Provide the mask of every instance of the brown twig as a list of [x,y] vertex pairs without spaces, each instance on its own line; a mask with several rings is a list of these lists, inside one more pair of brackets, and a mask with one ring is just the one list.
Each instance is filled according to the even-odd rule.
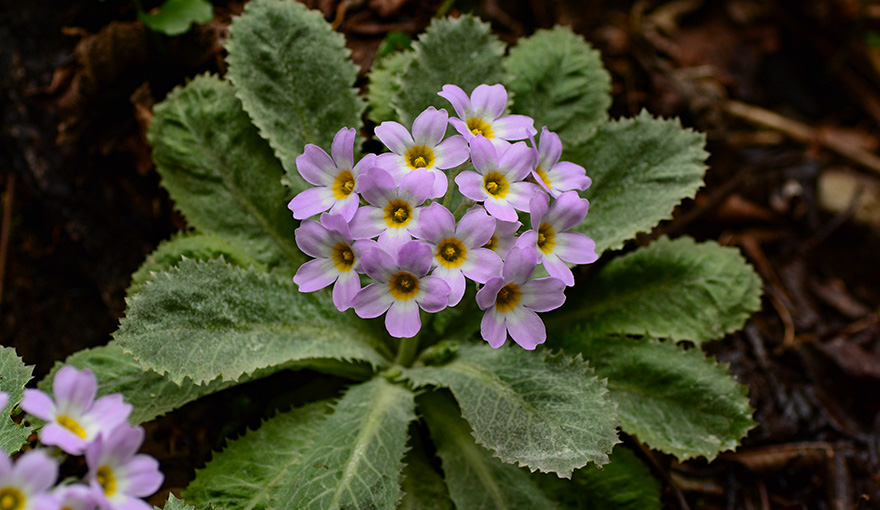
[[6,190],[4,194],[3,206],[2,227],[0,230],[0,303],[2,303],[8,247],[8,244],[11,228],[12,207],[15,188],[15,174],[9,173],[6,180]]
[[691,510],[682,492],[669,473],[659,462],[654,456],[650,449],[634,438],[633,439],[635,443],[636,443],[655,471],[664,481],[670,488],[675,496],[679,506],[683,510]]

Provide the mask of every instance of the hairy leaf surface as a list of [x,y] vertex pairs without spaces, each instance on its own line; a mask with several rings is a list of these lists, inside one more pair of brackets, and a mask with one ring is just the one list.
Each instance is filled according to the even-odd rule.
[[208,262],[184,261],[176,268],[158,275],[138,293],[128,299],[128,309],[115,338],[125,351],[131,353],[143,368],[156,371],[180,385],[187,376],[197,384],[207,383],[218,377],[225,381],[233,381],[258,369],[314,358],[325,358],[368,362],[376,366],[385,365],[388,352],[382,341],[382,333],[350,313],[340,313],[324,293],[301,294],[290,280],[231,266],[216,259]]
[[7,455],[12,455],[20,450],[33,430],[31,426],[16,424],[11,418],[11,410],[21,402],[25,385],[32,379],[33,367],[25,364],[12,347],[0,347],[0,390],[8,394],[8,402],[6,406],[0,409],[0,450]]
[[433,21],[418,41],[413,44],[414,52],[411,62],[405,67],[400,79],[401,87],[394,104],[400,122],[409,127],[414,119],[429,106],[446,109],[450,116],[455,116],[454,110],[448,101],[437,95],[445,84],[456,84],[469,95],[476,86],[482,84],[495,84],[504,80],[502,57],[505,47],[490,31],[489,25],[470,15]]
[[401,75],[406,66],[411,62],[415,55],[413,51],[401,51],[389,55],[375,62],[369,73],[369,82],[366,97],[369,105],[368,118],[377,124],[386,121],[398,119],[394,109],[393,102],[401,90]]
[[[176,498],[173,493],[169,493],[169,497],[164,506],[164,510],[196,510],[193,506],[186,503],[181,499]],[[152,507],[156,510],[161,510],[156,506]]]
[[303,482],[292,477],[305,449],[312,443],[332,409],[328,400],[309,404],[278,415],[265,421],[258,429],[248,432],[242,437],[229,443],[223,451],[214,453],[211,460],[204,469],[197,470],[196,477],[187,488],[184,495],[187,500],[197,505],[211,505],[229,510],[256,510],[288,507],[286,501],[276,499],[276,493],[287,485],[295,485]]
[[185,86],[176,88],[164,101],[156,106],[148,134],[149,141],[153,146],[153,157],[165,188],[190,225],[203,232],[217,234],[249,253],[262,263],[269,265],[299,263],[305,259],[294,243],[295,222],[286,207],[289,198],[280,183],[283,170],[267,144],[260,137],[235,95],[231,85],[213,76],[199,76]]
[[255,0],[247,4],[242,16],[234,19],[229,29],[230,38],[226,45],[229,65],[228,75],[235,85],[237,94],[255,124],[279,157],[292,183],[306,184],[296,171],[295,160],[307,143],[316,144],[328,152],[334,136],[342,127],[361,128],[360,116],[365,106],[353,86],[359,70],[349,59],[343,36],[333,31],[320,12],[309,10],[300,2],[280,0]]
[[612,399],[618,404],[622,429],[649,446],[682,459],[703,455],[710,460],[722,451],[735,448],[750,429],[755,426],[746,387],[737,383],[730,375],[727,367],[705,357],[700,349],[685,349],[670,341],[661,342],[653,339],[616,336],[596,336],[585,327],[564,337],[562,346],[569,351],[580,351],[591,360],[600,376],[607,377]]
[[311,443],[303,450],[301,459],[291,473],[291,480],[298,481],[279,487],[276,497],[290,508],[331,510],[353,508],[394,509],[401,496],[401,474],[409,424],[415,418],[413,393],[400,385],[392,384],[380,376],[368,382],[352,386],[335,407],[335,411],[323,424]]
[[531,510],[555,508],[554,504],[545,496],[526,470],[504,462],[491,456],[491,452],[474,442],[470,426],[461,416],[453,398],[444,391],[433,391],[418,397],[419,409],[427,424],[441,460],[449,493],[457,508],[513,510],[518,509]]
[[660,498],[661,487],[659,482],[651,473],[650,469],[630,450],[618,445],[611,456],[611,462],[602,469],[592,466],[576,471],[570,482],[551,475],[540,475],[537,480],[544,490],[557,501],[564,504],[566,508],[574,508],[582,510],[659,510],[663,508]]
[[583,285],[560,312],[548,315],[548,327],[560,332],[574,322],[580,322],[596,334],[604,332],[638,335],[646,334],[660,338],[700,342],[719,338],[742,327],[750,314],[760,309],[761,280],[736,248],[722,247],[712,241],[697,243],[689,238],[670,240],[664,237],[645,247],[611,261],[590,281]]
[[592,462],[601,465],[608,462],[608,454],[617,440],[616,428],[617,420],[615,408],[609,399],[606,387],[582,359],[528,352],[514,345],[492,350],[486,343],[462,346],[454,360],[443,366],[408,369],[404,374],[417,386],[432,385],[449,388],[458,400],[463,416],[473,428],[473,435],[477,442],[491,450],[505,462],[517,462],[534,470],[556,473],[569,478],[573,470]]
[[558,134],[564,145],[586,141],[598,125],[607,120],[607,111],[611,104],[611,79],[603,65],[598,51],[594,50],[583,38],[566,27],[557,26],[551,30],[540,30],[530,37],[522,39],[511,50],[505,64],[509,75],[508,86],[513,95],[512,112],[532,117],[540,134],[542,125]]
[[566,146],[561,158],[584,166],[593,182],[592,186],[579,194],[590,201],[590,213],[577,229],[591,237],[596,243],[596,253],[621,248],[624,242],[640,232],[648,232],[662,220],[670,218],[674,208],[683,198],[692,197],[703,183],[707,154],[704,149],[705,135],[682,129],[678,120],[654,119],[643,110],[637,117],[601,124],[594,135],[583,144]]
[[411,426],[408,447],[404,460],[404,464],[402,488],[404,494],[397,510],[453,510],[455,507],[450,497],[442,474],[435,469],[432,464],[433,459],[429,458],[421,438],[420,427]]

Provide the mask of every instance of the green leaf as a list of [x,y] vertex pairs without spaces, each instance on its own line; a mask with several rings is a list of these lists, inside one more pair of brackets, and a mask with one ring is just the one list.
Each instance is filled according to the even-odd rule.
[[280,183],[283,171],[269,146],[259,136],[229,84],[213,76],[199,76],[184,87],[177,88],[161,103],[156,106],[147,137],[153,146],[153,155],[164,186],[190,224],[204,233],[215,233],[268,266],[305,260],[294,242],[293,232],[296,225],[286,206],[289,198]]
[[405,68],[400,78],[400,91],[394,103],[400,122],[408,126],[423,110],[432,105],[438,108],[443,108],[455,115],[449,102],[437,95],[445,84],[456,84],[469,95],[475,87],[483,83],[494,84],[503,81],[504,75],[502,58],[505,48],[504,44],[491,34],[489,25],[470,15],[464,15],[458,18],[447,18],[433,21],[419,40],[413,44],[414,52],[411,62]]
[[187,32],[192,24],[203,24],[209,22],[213,16],[213,6],[208,0],[168,0],[160,6],[156,12],[144,13],[139,14],[139,18],[145,25],[153,30],[158,31],[170,36],[175,36]]
[[185,260],[176,268],[158,275],[138,293],[128,299],[128,309],[115,338],[125,351],[133,354],[143,368],[156,371],[180,385],[187,376],[199,385],[220,377],[227,382],[262,368],[316,358],[363,361],[378,367],[387,364],[383,355],[390,356],[383,343],[382,333],[349,312],[341,314],[324,293],[299,293],[292,281],[231,266],[220,260],[201,262]]
[[473,428],[473,435],[477,442],[491,450],[506,463],[517,462],[534,470],[556,473],[569,478],[573,470],[582,467],[591,461],[601,465],[608,462],[608,454],[618,441],[616,432],[617,418],[603,381],[599,380],[583,360],[560,355],[552,357],[546,353],[525,351],[516,346],[493,349],[485,344],[461,346],[454,361],[442,366],[408,369],[403,373],[417,386],[432,385],[449,388],[458,400],[463,416]]
[[329,400],[309,404],[278,415],[265,421],[257,430],[247,432],[243,437],[229,443],[225,450],[213,454],[212,459],[205,468],[196,471],[196,476],[184,492],[185,499],[199,506],[209,505],[230,510],[280,508],[285,506],[285,502],[275,499],[275,493],[285,485],[301,483],[291,475],[296,469],[304,451],[314,440],[331,409]]
[[391,383],[380,376],[370,381],[351,387],[335,407],[335,411],[323,424],[311,443],[302,452],[301,460],[291,472],[290,480],[296,481],[279,487],[276,498],[289,508],[332,510],[346,508],[394,509],[402,494],[400,486],[404,452],[406,447],[408,424],[415,419],[413,393],[404,387]]
[[[187,504],[182,500],[175,497],[173,493],[169,493],[169,497],[164,506],[164,510],[196,510],[193,506]],[[157,506],[152,507],[156,510],[160,510]]]
[[607,111],[611,104],[611,77],[604,68],[599,52],[595,50],[581,37],[566,27],[557,26],[551,30],[540,30],[530,37],[522,39],[510,50],[510,54],[505,63],[509,76],[508,87],[513,94],[512,112],[531,116],[535,121],[535,127],[539,129],[544,126],[559,135],[564,144],[584,143],[598,126],[607,120]]
[[587,284],[579,287],[577,293],[560,313],[548,315],[547,326],[554,331],[562,331],[573,322],[579,322],[596,334],[605,332],[638,335],[645,334],[656,337],[699,342],[719,338],[742,327],[750,314],[760,309],[761,280],[736,248],[720,246],[712,241],[699,244],[689,238],[670,240],[664,237],[647,246],[611,261]]
[[706,358],[700,349],[685,349],[670,341],[662,342],[647,338],[639,339],[620,336],[596,336],[585,327],[564,337],[563,344],[568,351],[578,350],[590,359],[600,377],[607,377],[611,397],[618,405],[622,429],[649,446],[682,459],[703,455],[710,460],[722,451],[735,448],[748,431],[755,426],[746,387],[737,383],[730,375],[727,367]]
[[589,189],[579,192],[581,196],[590,200],[590,214],[576,229],[590,236],[596,243],[596,253],[622,248],[624,242],[640,232],[648,232],[662,220],[671,218],[672,210],[683,198],[692,197],[703,182],[707,154],[704,149],[705,138],[704,134],[682,129],[678,120],[655,119],[643,110],[637,117],[601,124],[591,138],[583,144],[565,147],[562,158],[584,166],[593,183]]
[[26,442],[28,437],[33,432],[33,427],[17,424],[12,420],[11,411],[21,402],[25,385],[32,379],[33,366],[25,364],[12,347],[0,347],[0,390],[8,395],[8,403],[2,410],[4,415],[0,417],[0,449],[7,455],[11,455],[19,451]]
[[281,160],[291,182],[307,186],[296,171],[295,160],[309,142],[328,150],[335,134],[343,127],[360,128],[364,104],[353,87],[359,69],[349,59],[349,51],[341,34],[335,33],[319,11],[310,11],[301,3],[288,0],[253,0],[246,5],[243,15],[234,19],[229,29],[230,39],[227,43],[229,69],[228,73],[246,110]]
[[542,488],[557,501],[564,504],[568,508],[575,508],[583,510],[659,510],[663,508],[660,498],[661,488],[659,481],[652,475],[650,469],[630,450],[618,445],[611,456],[611,462],[602,469],[590,466],[575,472],[571,482],[548,475],[539,475],[538,481]]
[[366,97],[369,105],[368,118],[376,124],[383,122],[398,119],[392,103],[395,97],[399,94],[401,87],[400,76],[406,66],[410,64],[415,55],[413,51],[405,51],[391,54],[377,61],[369,73],[369,82]]
[[419,409],[427,424],[442,462],[449,493],[458,509],[520,509],[527,510],[556,507],[547,498],[526,471],[511,464],[506,464],[491,456],[489,451],[475,443],[468,422],[463,419],[452,398],[444,392],[428,392],[419,397]]
[[450,498],[442,475],[432,465],[433,459],[429,459],[419,433],[420,427],[411,426],[409,448],[404,458],[404,465],[402,487],[404,494],[397,510],[451,510],[455,508]]
[[177,233],[171,239],[163,241],[146,259],[132,276],[132,283],[128,290],[127,294],[132,295],[145,283],[151,280],[154,274],[174,267],[185,258],[205,261],[221,257],[226,261],[236,266],[245,267],[255,266],[260,271],[267,269],[255,259],[253,255],[227,239],[214,234],[196,233]]

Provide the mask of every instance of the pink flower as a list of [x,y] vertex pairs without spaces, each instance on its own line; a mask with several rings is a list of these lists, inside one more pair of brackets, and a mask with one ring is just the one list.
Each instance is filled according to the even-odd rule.
[[450,289],[449,285],[438,277],[426,276],[432,265],[432,250],[428,244],[420,241],[411,241],[402,245],[394,257],[380,247],[370,250],[363,258],[363,267],[367,275],[374,279],[375,283],[368,284],[353,298],[352,305],[360,318],[374,318],[386,313],[385,324],[390,335],[398,338],[415,336],[421,328],[419,308],[431,313],[438,312],[447,306]]
[[514,245],[517,239],[516,233],[523,223],[516,221],[504,221],[495,219],[495,231],[490,239],[484,246],[484,247],[493,251],[499,255],[502,259],[506,258],[507,254]]
[[144,439],[143,428],[123,424],[90,445],[85,452],[86,461],[89,468],[88,477],[93,493],[97,496],[102,510],[151,510],[152,506],[141,499],[150,496],[159,489],[164,479],[156,459],[146,454],[136,454]]
[[304,219],[326,211],[340,214],[349,222],[358,208],[358,182],[361,174],[367,169],[373,166],[376,156],[372,154],[367,155],[354,166],[354,143],[356,130],[352,128],[343,128],[335,135],[331,148],[332,158],[321,148],[313,144],[306,144],[303,154],[296,158],[297,170],[305,180],[316,187],[303,191],[291,200],[288,206],[296,219]]
[[576,191],[569,191],[560,195],[548,209],[549,197],[545,194],[539,194],[532,199],[530,205],[530,216],[532,229],[523,233],[516,242],[516,246],[536,250],[542,264],[550,275],[560,279],[568,286],[574,286],[574,278],[572,272],[565,263],[584,264],[595,262],[599,257],[595,252],[595,242],[586,235],[567,231],[582,222],[588,211],[589,204],[587,200],[580,198]]
[[456,227],[455,219],[452,213],[439,203],[434,203],[421,211],[417,236],[428,242],[433,248],[435,268],[431,275],[440,278],[448,284],[451,289],[448,306],[454,306],[460,302],[465,291],[465,277],[483,284],[490,278],[499,274],[502,266],[502,260],[496,253],[483,247],[490,239],[495,229],[495,221],[480,207],[473,207],[463,216]]
[[510,251],[504,264],[502,276],[492,278],[477,292],[476,301],[481,309],[486,310],[481,323],[481,336],[493,348],[497,348],[505,343],[508,333],[519,346],[531,351],[546,340],[546,328],[536,312],[545,312],[560,307],[565,301],[564,290],[566,285],[560,280],[553,277],[530,279],[537,263],[533,251],[515,247]]
[[489,140],[499,148],[503,148],[508,140],[522,140],[535,133],[534,122],[531,118],[523,115],[512,115],[502,116],[507,105],[508,96],[505,88],[501,84],[491,85],[482,84],[476,87],[470,97],[458,86],[449,84],[444,86],[438,94],[449,101],[455,110],[459,118],[452,118],[448,121],[463,135],[470,141],[475,135],[481,135]]
[[324,213],[321,217],[321,221],[305,220],[295,232],[296,243],[303,252],[315,259],[301,265],[293,279],[299,287],[300,292],[313,292],[335,283],[333,290],[333,301],[339,312],[349,309],[354,296],[361,288],[358,270],[366,241],[354,241],[347,222],[341,215]]
[[591,185],[591,179],[585,175],[585,170],[582,166],[569,162],[559,162],[562,151],[562,144],[558,135],[549,131],[545,126],[538,143],[532,139],[532,145],[537,149],[537,165],[533,172],[534,180],[553,197],[557,197],[563,192],[571,190],[585,190]]
[[412,136],[403,125],[388,120],[375,128],[375,135],[393,152],[377,156],[375,164],[389,172],[398,184],[408,172],[420,168],[426,168],[434,177],[433,188],[429,198],[441,197],[446,193],[448,184],[447,176],[442,170],[455,167],[468,159],[469,155],[468,144],[464,137],[457,135],[443,140],[446,131],[448,115],[444,109],[438,110],[431,106],[416,118],[412,127]]
[[57,501],[47,492],[55,484],[58,474],[58,465],[45,453],[41,450],[31,450],[26,452],[13,464],[5,454],[0,453],[0,504],[4,509],[17,510],[54,510],[58,508]]
[[535,165],[535,151],[527,147],[525,143],[518,142],[500,151],[482,136],[476,136],[471,141],[471,159],[476,171],[463,171],[455,179],[462,194],[468,198],[477,202],[483,202],[488,213],[499,220],[512,222],[517,221],[516,210],[528,212],[530,199],[540,190],[537,186],[523,181]]
[[78,455],[84,451],[89,443],[95,440],[101,433],[106,433],[125,422],[133,407],[123,402],[123,395],[116,393],[95,399],[97,391],[97,381],[93,373],[89,370],[80,371],[69,365],[58,371],[53,382],[54,402],[44,391],[33,389],[26,389],[21,404],[23,410],[48,422],[40,432],[40,441],[47,445],[56,445],[69,454]]

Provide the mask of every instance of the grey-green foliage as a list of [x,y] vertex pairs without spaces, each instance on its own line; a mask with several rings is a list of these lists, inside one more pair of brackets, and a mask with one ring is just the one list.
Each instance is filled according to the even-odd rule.
[[427,392],[419,398],[421,412],[430,430],[431,437],[437,449],[437,455],[441,458],[449,493],[457,508],[464,509],[533,510],[555,508],[554,504],[544,495],[525,469],[501,462],[498,458],[492,457],[491,452],[474,442],[470,426],[461,416],[454,400],[445,392]]
[[375,62],[369,74],[369,82],[366,97],[369,105],[368,118],[376,124],[386,121],[391,121],[397,118],[393,103],[394,99],[401,91],[400,75],[413,58],[415,54],[411,51],[401,51],[389,55]]
[[26,365],[12,347],[0,347],[0,391],[7,393],[8,397],[8,404],[0,410],[1,414],[0,419],[0,451],[8,455],[18,452],[26,442],[33,429],[29,426],[15,423],[12,419],[11,412],[21,401],[25,385],[31,380],[34,366]]
[[618,444],[611,456],[611,462],[601,469],[592,466],[576,471],[570,483],[551,475],[540,475],[536,481],[557,502],[564,504],[566,508],[575,508],[581,510],[660,510],[663,506],[660,499],[661,484],[651,473],[650,469],[630,450]]
[[685,349],[670,341],[661,342],[653,339],[605,335],[596,335],[586,326],[564,336],[562,344],[568,352],[579,351],[590,359],[601,377],[607,377],[611,397],[618,405],[622,429],[649,446],[683,459],[702,455],[711,460],[721,451],[733,449],[754,425],[746,387],[739,384],[731,377],[727,367],[707,358],[699,349]]
[[402,488],[404,494],[397,510],[453,510],[455,507],[448,493],[447,488],[443,475],[431,465],[433,459],[429,458],[418,427],[411,425],[408,449],[404,458],[404,464]]
[[235,85],[237,94],[254,123],[275,151],[287,171],[290,182],[305,184],[296,171],[295,160],[307,142],[328,148],[334,136],[343,127],[361,128],[360,116],[365,106],[353,85],[357,75],[357,68],[350,60],[342,35],[334,32],[319,11],[308,10],[302,3],[288,0],[255,0],[248,3],[242,16],[235,18],[229,29],[230,39],[226,45],[229,66],[228,75]]
[[465,15],[460,17],[434,20],[417,42],[413,44],[413,54],[400,76],[400,90],[392,102],[398,116],[397,120],[407,126],[424,110],[429,106],[444,108],[454,117],[454,111],[448,101],[437,95],[445,84],[456,84],[469,95],[477,85],[501,83],[504,77],[502,58],[505,45],[490,32],[489,25],[472,16]]
[[589,189],[579,192],[581,196],[590,200],[590,211],[586,219],[576,229],[590,236],[596,243],[596,253],[621,248],[624,242],[641,232],[648,232],[662,220],[670,218],[674,208],[683,198],[692,197],[702,184],[706,166],[705,135],[683,128],[677,120],[656,119],[643,110],[637,117],[612,121],[600,125],[594,135],[582,144],[565,146],[562,158],[584,166],[593,183]]
[[176,89],[161,103],[156,106],[148,134],[149,141],[153,146],[153,157],[165,188],[190,225],[202,232],[215,234],[228,240],[266,265],[288,265],[303,259],[293,239],[294,221],[285,206],[288,199],[287,193],[279,184],[283,171],[269,146],[261,138],[245,113],[230,84],[213,76],[200,76],[185,86]]
[[551,30],[540,30],[530,37],[522,39],[511,50],[505,64],[509,77],[507,84],[513,98],[512,112],[532,117],[538,130],[543,126],[558,134],[564,145],[583,143],[599,125],[607,120],[607,111],[611,103],[610,91],[611,81],[610,76],[603,66],[600,55],[581,37],[573,33],[569,28],[558,26]]
[[697,243],[689,238],[670,240],[664,237],[645,247],[611,261],[581,289],[564,310],[548,319],[548,325],[559,332],[574,323],[582,324],[596,334],[605,332],[637,335],[648,334],[656,337],[699,342],[715,339],[741,328],[749,315],[760,308],[761,280],[736,248],[722,247],[714,242]]
[[417,386],[433,385],[450,389],[458,401],[464,417],[472,427],[474,439],[504,461],[529,467],[533,471],[555,472],[562,477],[570,477],[573,470],[592,462],[601,465],[608,462],[608,454],[617,442],[615,406],[610,402],[604,381],[599,380],[584,360],[560,355],[555,356],[526,351],[516,346],[493,349],[484,343],[463,346],[453,361],[441,366],[408,369],[403,374]]
[[[186,504],[183,500],[176,498],[173,493],[169,493],[169,497],[164,506],[164,510],[195,510],[195,508],[191,505]],[[154,510],[159,510],[158,507],[153,506]]]
[[368,327],[350,311],[344,314],[338,312],[327,295],[320,293],[300,293],[289,279],[232,266],[219,259],[207,262],[185,260],[177,267],[158,275],[135,295],[128,298],[128,312],[114,338],[146,369],[158,372],[179,385],[187,377],[197,384],[206,383],[220,377],[226,381],[234,381],[259,369],[314,358],[365,361],[377,366],[385,365],[388,355],[380,333]]
[[197,471],[196,476],[184,493],[185,499],[198,506],[212,506],[229,510],[278,508],[284,506],[284,501],[278,501],[276,493],[284,486],[299,483],[292,476],[305,449],[312,442],[331,409],[330,401],[320,401],[280,414],[265,421],[260,427],[229,443],[222,452],[216,452],[206,467]]

